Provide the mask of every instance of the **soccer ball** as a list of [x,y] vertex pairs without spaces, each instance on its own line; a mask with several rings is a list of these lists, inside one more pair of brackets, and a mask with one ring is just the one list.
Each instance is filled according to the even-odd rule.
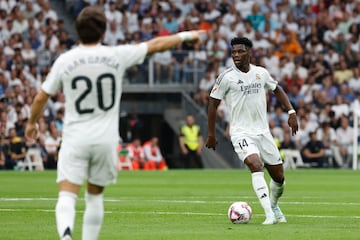
[[231,222],[235,224],[245,224],[249,222],[252,216],[252,210],[248,203],[244,202],[235,202],[231,204],[228,210],[228,216]]

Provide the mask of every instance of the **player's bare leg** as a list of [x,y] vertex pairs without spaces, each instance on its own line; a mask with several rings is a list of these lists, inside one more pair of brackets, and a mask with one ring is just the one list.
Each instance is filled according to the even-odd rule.
[[271,203],[270,202],[268,185],[267,184],[264,177],[263,166],[258,155],[259,154],[251,154],[251,155],[247,157],[244,162],[247,166],[251,172],[252,176],[252,182],[253,188],[258,198],[260,203],[264,210],[266,218],[264,222],[263,223],[264,225],[268,225],[277,223],[277,221],[274,213],[271,207]]
[[283,166],[284,165],[281,164],[277,165],[265,165],[265,166],[269,173],[271,177],[270,186],[270,200],[272,209],[275,214],[276,217],[278,222],[282,222],[283,223],[287,222],[285,215],[282,212],[279,206],[278,205],[278,200],[282,195],[284,190],[285,182]]
[[87,190],[85,196],[86,207],[83,219],[82,236],[82,240],[94,240],[98,239],[103,220],[104,213],[103,198],[103,193],[104,187],[92,184],[88,182],[87,186]]
[[57,228],[60,239],[65,240],[71,240],[71,234],[73,230],[74,226],[75,216],[76,212],[75,211],[75,207],[78,194],[80,190],[81,185],[74,184],[66,180],[59,182],[58,187],[59,185],[59,194],[56,206],[56,218]]

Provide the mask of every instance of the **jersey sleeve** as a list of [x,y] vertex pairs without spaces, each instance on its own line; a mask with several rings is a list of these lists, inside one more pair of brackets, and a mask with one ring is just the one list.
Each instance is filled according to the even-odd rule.
[[216,80],[216,81],[210,93],[210,97],[221,100],[222,99],[223,99],[228,89],[228,82],[225,74],[220,74]]
[[122,45],[115,47],[114,48],[120,60],[128,67],[139,64],[142,64],[147,54],[148,49],[146,43],[139,43],[141,44],[129,45]]
[[50,71],[45,80],[42,84],[41,89],[50,95],[55,95],[61,85],[61,69],[62,63],[61,65],[62,60],[61,55],[54,63]]
[[278,84],[278,83],[270,74],[266,69],[264,69],[265,83],[265,88],[268,89],[273,90],[271,91],[275,90]]

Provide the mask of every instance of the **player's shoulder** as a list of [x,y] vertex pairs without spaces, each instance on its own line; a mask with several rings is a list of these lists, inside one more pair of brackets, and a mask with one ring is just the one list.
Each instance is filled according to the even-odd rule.
[[220,84],[221,81],[224,81],[222,80],[227,78],[226,77],[235,72],[235,71],[233,67],[230,67],[226,68],[218,75],[216,83],[219,84]]
[[57,59],[58,60],[63,61],[67,62],[66,61],[74,58],[74,56],[78,56],[79,54],[79,52],[81,48],[78,46],[76,46],[72,48],[65,52],[61,53]]
[[267,73],[268,71],[266,68],[258,65],[255,65],[251,64],[251,71],[254,71],[262,73]]

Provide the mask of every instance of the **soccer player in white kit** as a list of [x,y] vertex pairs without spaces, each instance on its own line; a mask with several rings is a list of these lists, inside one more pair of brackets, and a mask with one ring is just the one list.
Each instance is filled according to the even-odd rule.
[[[223,71],[218,77],[211,91],[208,109],[208,134],[206,146],[215,150],[217,142],[215,135],[215,130],[216,110],[222,99],[224,98],[230,112],[230,137],[235,150],[240,159],[246,164],[252,175],[252,182],[253,188],[265,212],[266,219],[263,224],[274,224],[278,222],[286,222],[286,218],[278,206],[278,200],[283,193],[285,180],[282,163],[278,149],[270,132],[267,120],[267,108],[266,95],[268,90],[273,91],[279,101],[288,112],[289,116],[288,123],[292,130],[293,136],[298,130],[296,114],[285,92],[270,75],[268,71],[262,67],[250,64],[250,52],[252,47],[252,43],[249,39],[242,37],[237,37],[231,40],[231,53],[234,64],[235,65]],[[271,176],[270,187],[270,196],[269,189],[264,177],[263,167],[265,167]]]
[[37,132],[36,123],[42,112],[50,96],[54,95],[62,87],[66,99],[65,106],[65,115],[61,149],[59,153],[57,173],[57,182],[59,186],[59,193],[56,208],[56,216],[57,228],[60,239],[70,239],[74,226],[76,200],[83,181],[87,181],[87,190],[85,194],[86,207],[83,219],[82,234],[82,240],[89,240],[98,239],[104,215],[103,198],[103,191],[105,186],[116,181],[117,176],[116,165],[117,159],[116,148],[119,140],[118,129],[119,106],[122,89],[123,76],[126,69],[131,66],[142,63],[145,57],[150,54],[163,51],[176,46],[184,41],[197,41],[207,36],[204,31],[194,31],[182,32],[169,36],[155,38],[146,42],[134,45],[126,45],[111,47],[101,45],[106,29],[106,18],[100,8],[86,6],[78,16],[75,23],[80,42],[79,46],[59,56],[53,65],[39,92],[35,98],[31,108],[31,115],[26,127],[26,136],[31,139],[35,137]]

